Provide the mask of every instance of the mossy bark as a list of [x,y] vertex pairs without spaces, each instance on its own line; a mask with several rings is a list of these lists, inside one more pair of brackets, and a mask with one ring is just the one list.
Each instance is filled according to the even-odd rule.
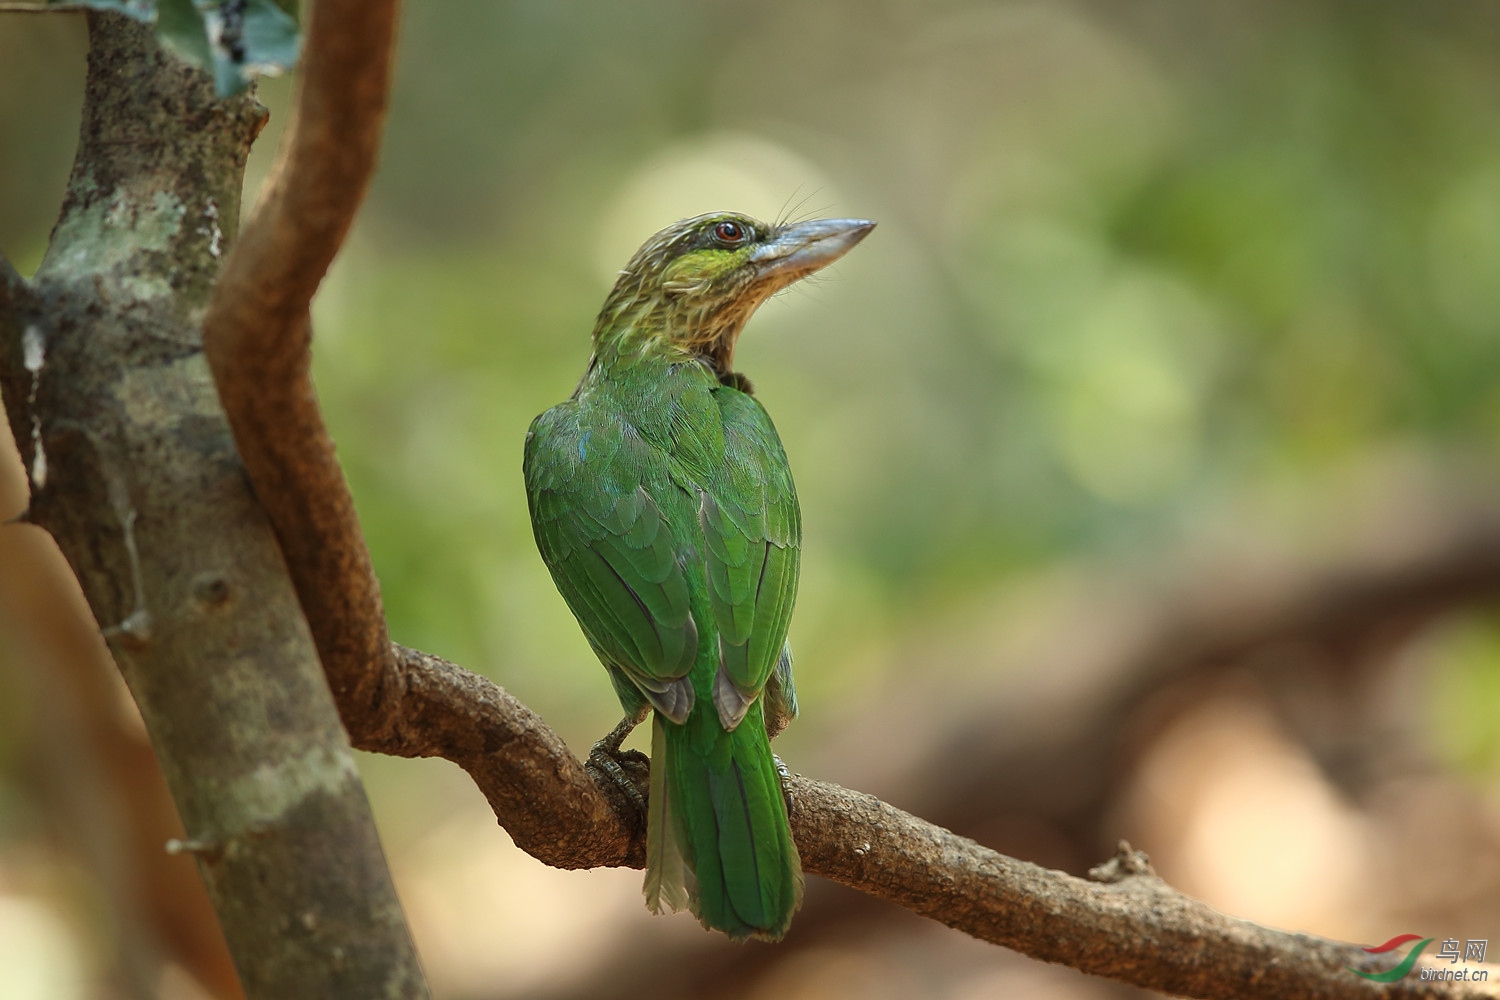
[[24,518],[51,533],[71,566],[141,711],[186,829],[249,998],[386,998],[426,996],[427,990],[384,859],[352,754],[275,538],[245,478],[201,348],[199,325],[238,217],[244,160],[266,114],[250,96],[218,101],[207,76],[162,53],[150,29],[113,14],[89,13],[90,57],[81,136],[67,194],[46,258],[31,283],[0,267],[0,394],[31,478],[32,502]]

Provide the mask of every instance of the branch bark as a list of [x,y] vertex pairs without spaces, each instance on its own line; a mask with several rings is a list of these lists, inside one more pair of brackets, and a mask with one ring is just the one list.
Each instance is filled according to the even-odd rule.
[[144,718],[189,837],[179,846],[196,857],[249,997],[424,997],[427,992],[384,861],[354,762],[274,537],[246,484],[199,345],[197,324],[217,274],[222,244],[234,235],[246,154],[266,115],[250,97],[216,101],[209,78],[161,51],[150,29],[117,15],[89,13],[90,56],[80,143],[61,216],[42,266],[29,286],[8,277],[0,314],[0,393],[31,478],[32,499],[24,518],[48,529],[67,558]]
[[1466,996],[1470,993],[1409,978],[1392,984],[1372,983],[1349,973],[1346,965],[1373,971],[1372,957],[1356,946],[1273,930],[1227,916],[1173,890],[1153,874],[1145,857],[1122,842],[1114,859],[1092,870],[1089,881],[1004,856],[860,793],[800,778],[795,782],[794,832],[807,869],[868,893],[899,901],[908,908],[980,938],[1040,959],[1176,995],[1211,998],[1305,998]]
[[283,141],[267,192],[226,261],[203,324],[204,347],[243,462],[275,530],[328,677],[356,745],[391,736],[371,729],[385,714],[380,707],[402,696],[377,581],[332,440],[323,423],[310,373],[310,301],[344,239],[374,171],[384,121],[398,6],[395,0],[319,0],[309,8],[303,73],[289,134]]
[[[793,781],[792,825],[807,870],[1029,956],[1150,988],[1187,996],[1221,998],[1298,998],[1471,996],[1462,985],[1424,983],[1414,979],[1382,986],[1351,975],[1344,966],[1373,969],[1376,962],[1358,946],[1280,932],[1226,916],[1165,886],[1131,852],[1090,881],[1011,859],[861,793],[798,776]],[[564,868],[642,864],[642,833],[624,801],[600,802],[600,790],[558,738],[500,687],[438,658],[397,647],[411,683],[411,707],[395,721],[413,740],[409,748],[457,761],[469,771],[518,845],[545,863]]]
[[[1229,917],[1172,889],[1152,874],[1139,853],[1129,852],[1087,880],[1012,859],[859,792],[796,775],[793,780],[792,826],[805,869],[988,941],[1040,959],[1157,990],[1193,997],[1298,1000],[1315,998],[1477,996],[1460,985],[1423,983],[1414,979],[1387,985],[1370,983],[1345,971],[1345,965],[1372,970],[1376,962],[1355,945],[1281,932]],[[559,738],[498,685],[438,658],[396,646],[411,693],[390,725],[407,736],[403,751],[452,759],[468,770],[517,844],[544,863],[563,868],[643,865],[643,831],[624,797],[597,785]]]

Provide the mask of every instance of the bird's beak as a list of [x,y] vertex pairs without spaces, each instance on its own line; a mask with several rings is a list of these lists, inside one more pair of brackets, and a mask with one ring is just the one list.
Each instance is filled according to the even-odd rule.
[[783,286],[808,275],[834,262],[864,238],[877,225],[873,221],[854,219],[830,219],[798,223],[780,229],[773,238],[757,247],[749,259],[759,267],[761,278]]

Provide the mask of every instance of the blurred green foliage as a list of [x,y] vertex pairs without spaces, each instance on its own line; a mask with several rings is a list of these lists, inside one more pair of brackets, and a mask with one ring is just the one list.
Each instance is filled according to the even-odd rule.
[[[807,714],[881,670],[880,650],[907,625],[1005,576],[1092,551],[1150,552],[1206,507],[1393,445],[1495,456],[1500,410],[1500,9],[1486,2],[1195,4],[1169,0],[1088,3],[826,2],[634,3],[456,0],[407,6],[384,164],[354,239],[317,304],[316,377],[375,553],[396,637],[492,673],[581,741],[610,722],[613,698],[532,547],[518,467],[529,419],[569,393],[587,358],[589,327],[615,269],[650,232],[684,214],[719,208],[870,216],[881,228],[825,280],[778,298],[748,328],[738,358],[781,428],[804,500],[807,542],[803,592],[792,630]],[[0,246],[22,264],[38,260],[66,170],[81,78],[80,31],[53,18],[0,18]],[[265,96],[282,118],[288,90],[276,85]]]
[[1436,668],[1427,690],[1425,722],[1436,738],[1435,742],[1445,762],[1460,773],[1482,778],[1500,771],[1500,730],[1495,721],[1495,707],[1500,704],[1500,616],[1492,614],[1459,623],[1440,632],[1433,641]]

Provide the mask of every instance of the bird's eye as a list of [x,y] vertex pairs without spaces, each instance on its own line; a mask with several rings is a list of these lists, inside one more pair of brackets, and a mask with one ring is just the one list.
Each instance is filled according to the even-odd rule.
[[739,224],[731,221],[722,221],[714,226],[714,236],[723,243],[732,244],[742,242],[746,237],[746,229]]

